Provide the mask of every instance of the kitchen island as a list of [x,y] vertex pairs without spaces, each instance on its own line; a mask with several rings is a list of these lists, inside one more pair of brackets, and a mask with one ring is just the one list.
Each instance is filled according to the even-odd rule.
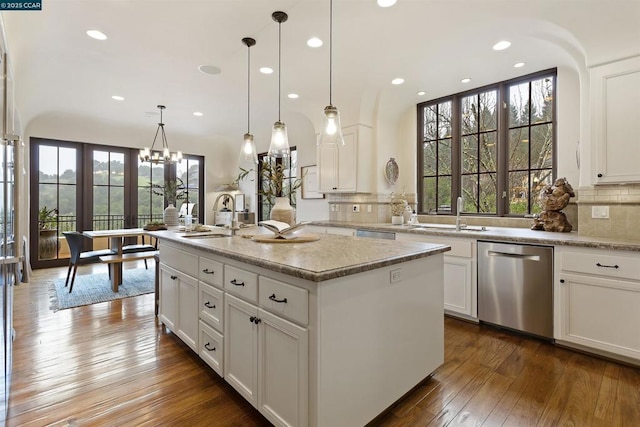
[[275,425],[308,426],[344,426],[365,425],[433,372],[444,360],[443,299],[443,254],[450,249],[447,245],[387,241],[338,236],[321,236],[320,240],[304,243],[259,243],[243,237],[190,236],[174,231],[150,232],[160,240],[160,320]]

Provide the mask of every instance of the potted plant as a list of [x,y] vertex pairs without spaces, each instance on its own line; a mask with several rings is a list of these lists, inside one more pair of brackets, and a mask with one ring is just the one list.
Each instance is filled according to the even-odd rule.
[[188,191],[185,187],[183,182],[180,178],[176,178],[175,181],[165,181],[164,185],[152,184],[152,190],[153,194],[163,196],[167,205],[163,214],[163,220],[165,225],[170,226],[178,226],[178,211],[176,205],[178,200],[186,199],[188,195]]
[[[266,205],[269,210],[271,219],[277,220],[291,224],[295,223],[296,192],[302,185],[302,178],[290,179],[287,173],[286,164],[266,159],[260,165],[258,177],[259,181],[257,194],[262,196],[262,202]],[[235,184],[246,179],[253,169],[248,169],[240,168],[240,172],[234,183]]]
[[45,206],[39,209],[38,214],[39,241],[38,248],[39,259],[51,259],[55,258],[58,244],[57,239],[57,218],[58,212],[57,208],[49,209]]

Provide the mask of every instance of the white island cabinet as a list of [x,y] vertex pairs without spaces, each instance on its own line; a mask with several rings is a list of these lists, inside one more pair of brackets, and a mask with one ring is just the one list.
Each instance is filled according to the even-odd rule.
[[[443,253],[449,249],[447,245],[386,241],[374,246],[367,240],[343,236],[323,235],[317,242],[277,244],[259,243],[240,237],[210,238],[185,238],[171,231],[152,232],[159,240],[161,271],[200,278],[200,301],[196,298],[191,309],[180,303],[189,300],[164,282],[175,282],[170,276],[161,276],[160,320],[171,329],[180,330],[180,322],[192,317],[180,314],[183,310],[200,317],[197,347],[201,357],[273,424],[279,426],[346,426],[365,425],[433,372],[444,361],[443,284]],[[190,276],[175,268],[176,254],[188,254],[192,264],[182,267],[189,270],[195,265],[214,273],[204,277],[195,270]],[[184,341],[192,334],[176,334]],[[222,310],[218,311],[219,301],[223,302]]]

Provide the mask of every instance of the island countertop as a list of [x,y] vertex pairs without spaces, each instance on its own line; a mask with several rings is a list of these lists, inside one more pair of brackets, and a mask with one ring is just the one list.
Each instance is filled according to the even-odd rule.
[[256,242],[240,235],[229,237],[211,237],[206,235],[185,237],[185,233],[172,230],[147,232],[152,236],[160,239],[161,243],[163,239],[191,248],[243,262],[270,270],[316,282],[328,280],[446,252],[450,250],[450,246],[437,244],[376,240],[363,238],[328,235],[321,235],[318,241],[295,243],[270,243]]

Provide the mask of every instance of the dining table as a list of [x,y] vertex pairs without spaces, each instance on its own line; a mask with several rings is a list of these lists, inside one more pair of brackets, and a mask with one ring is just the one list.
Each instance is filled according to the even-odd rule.
[[[123,242],[125,238],[132,237],[137,237],[146,234],[146,230],[142,228],[130,228],[126,229],[93,230],[83,231],[83,235],[92,239],[101,238],[109,238],[109,247],[114,253],[114,255],[122,256]],[[108,264],[111,271],[111,286],[114,292],[117,292],[119,286],[122,282],[123,262],[112,262]]]

